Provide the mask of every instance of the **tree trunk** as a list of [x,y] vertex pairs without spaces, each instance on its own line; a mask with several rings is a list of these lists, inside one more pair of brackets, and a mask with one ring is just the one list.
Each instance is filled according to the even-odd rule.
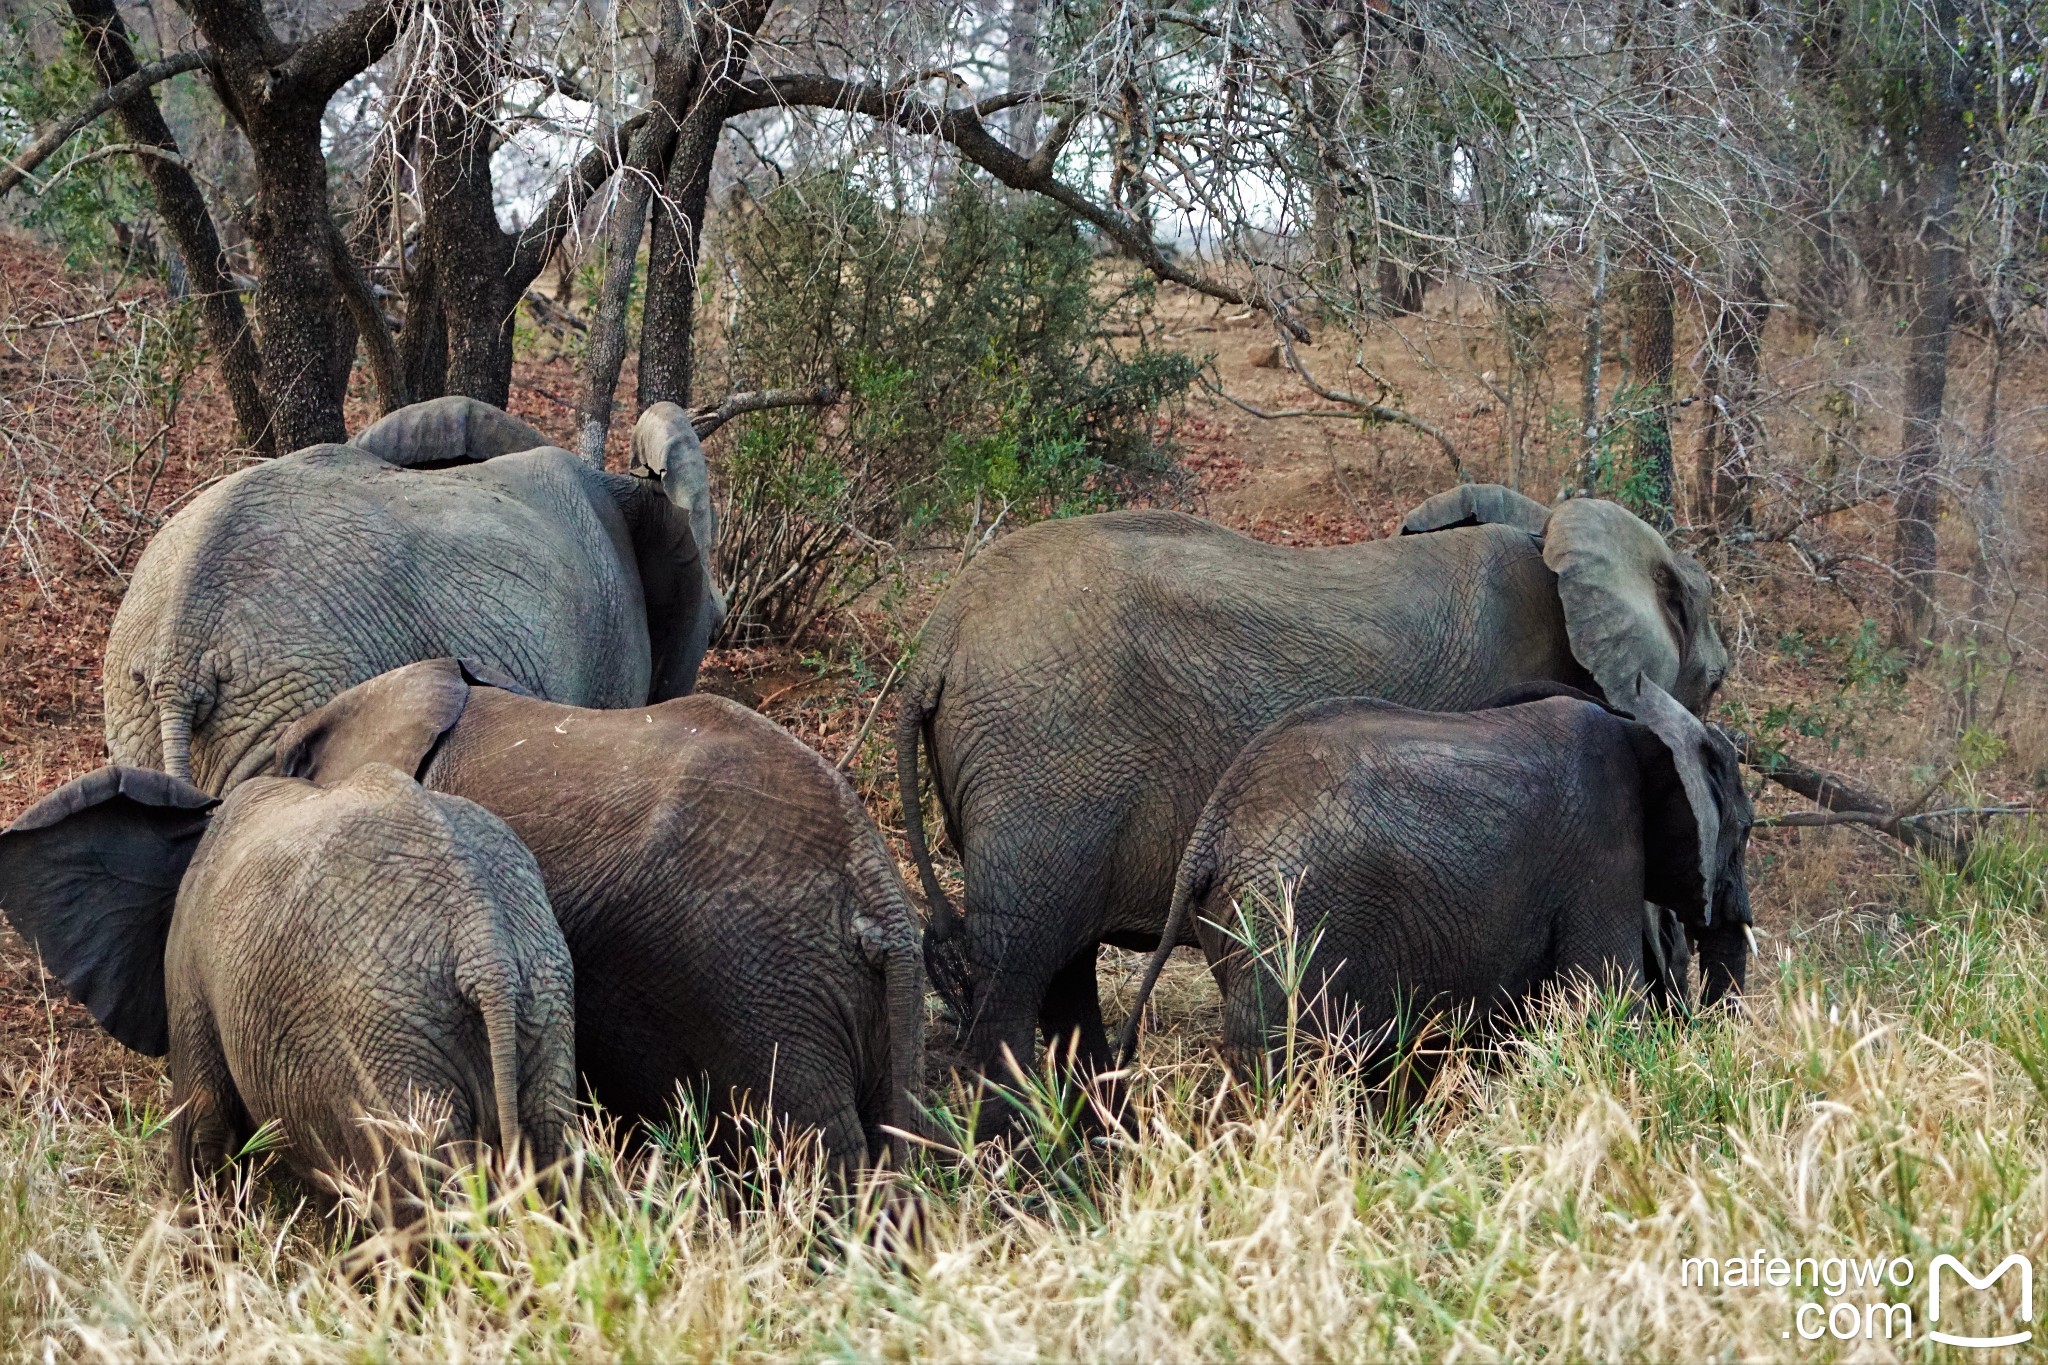
[[1919,243],[1907,338],[1900,489],[1895,506],[1895,566],[1900,576],[1896,600],[1898,640],[1916,648],[1932,634],[1937,571],[1936,522],[1938,507],[1937,479],[1959,250],[1952,234],[1964,140],[1961,60],[1953,47],[1957,13],[1952,0],[1936,4],[1931,29],[1934,91],[1923,107],[1917,149],[1918,231],[1901,234]]
[[653,185],[664,173],[679,130],[673,111],[687,107],[689,97],[700,93],[695,84],[702,73],[694,55],[694,38],[676,0],[662,0],[661,31],[654,58],[654,86],[647,119],[631,137],[611,215],[605,269],[589,337],[583,398],[579,405],[578,452],[589,462],[603,468],[618,378],[628,346],[626,315],[637,271],[637,257]]
[[694,94],[677,135],[660,200],[654,205],[649,253],[649,274],[641,340],[637,399],[642,408],[664,400],[688,408],[692,391],[693,336],[698,268],[710,181],[735,85],[744,76],[753,37],[767,16],[768,0],[741,0],[699,27],[696,48],[702,65]]
[[1637,266],[1632,272],[1628,290],[1629,357],[1633,373],[1630,468],[1632,478],[1645,478],[1651,522],[1664,531],[1673,523],[1673,462],[1671,428],[1674,331],[1674,290],[1660,262],[1652,261]]
[[319,148],[320,110],[301,107],[270,111],[245,123],[257,170],[257,196],[246,225],[260,283],[254,306],[265,360],[265,379],[282,449],[293,450],[316,443],[345,441],[347,435],[343,406],[355,339],[332,254],[325,162]]
[[1769,310],[1762,266],[1752,263],[1744,270],[1734,297],[1721,299],[1710,327],[1701,390],[1703,417],[1696,448],[1697,520],[1712,533],[1723,536],[1749,526],[1754,463],[1760,431],[1754,412],[1763,331]]
[[217,57],[215,91],[249,143],[256,191],[245,224],[260,286],[253,305],[263,360],[263,383],[280,448],[288,451],[315,443],[346,440],[343,406],[357,334],[342,279],[355,265],[337,257],[322,143],[322,116],[332,93],[379,58],[397,36],[400,13],[393,0],[372,0],[300,44],[281,42],[257,0],[185,0],[189,14]]
[[1593,281],[1589,295],[1582,347],[1582,386],[1580,410],[1581,451],[1579,484],[1581,496],[1591,496],[1595,490],[1601,434],[1601,405],[1604,357],[1604,317],[1608,272],[1607,249],[1605,239],[1596,235],[1594,243]]
[[446,80],[447,90],[437,92],[421,149],[422,250],[430,260],[446,348],[445,392],[468,396],[503,408],[508,403],[511,378],[514,311],[520,298],[511,271],[516,242],[498,223],[490,160],[495,133],[492,119],[500,76],[500,7],[496,0],[443,0],[444,25],[449,36],[449,69],[434,74]]
[[[138,158],[140,170],[151,184],[157,207],[182,261],[189,293],[199,301],[202,321],[236,417],[239,440],[253,451],[266,456],[278,453],[268,405],[263,395],[261,358],[213,220],[201,190],[182,160],[146,155]],[[113,85],[139,69],[125,25],[111,0],[71,0],[70,7],[83,44],[104,87]],[[177,154],[178,147],[152,92],[144,92],[117,110],[127,141]]]
[[1977,456],[1979,468],[1970,512],[1975,536],[1969,575],[1971,589],[1970,614],[1972,635],[1986,625],[1994,595],[1995,580],[2004,576],[2005,517],[1999,434],[2002,384],[2008,360],[2008,334],[2002,318],[1995,313],[1990,320],[1991,361],[1982,408]]
[[[1673,524],[1674,475],[1671,430],[1675,295],[1668,258],[1671,248],[1659,216],[1654,186],[1646,182],[1637,189],[1640,234],[1624,289],[1629,358],[1634,381],[1629,399],[1629,475],[1646,497],[1650,521],[1663,531]],[[1631,48],[1631,78],[1639,92],[1662,108],[1670,106],[1666,53],[1675,36],[1675,7],[1670,0],[1641,0],[1640,13],[1630,14],[1625,5],[1621,45]]]
[[406,317],[398,342],[399,371],[403,385],[416,402],[444,395],[447,391],[448,354],[446,321],[441,306],[434,262],[423,244],[418,248],[418,257],[406,285]]

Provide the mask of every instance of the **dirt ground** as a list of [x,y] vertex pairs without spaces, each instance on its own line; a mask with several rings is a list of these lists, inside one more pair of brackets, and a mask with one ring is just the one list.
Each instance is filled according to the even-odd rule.
[[[105,305],[105,290],[65,276],[60,263],[16,236],[0,239],[0,388],[0,419],[17,439],[9,475],[21,490],[0,558],[0,822],[101,761],[98,661],[122,583],[149,525],[233,465],[227,404],[201,366],[172,416],[136,439],[86,402],[101,351],[128,343],[119,315],[85,325],[43,326]],[[1412,428],[1321,416],[1266,418],[1252,413],[1331,410],[1290,371],[1272,367],[1272,331],[1262,321],[1183,295],[1164,301],[1159,342],[1211,359],[1208,382],[1162,425],[1182,474],[1154,495],[1271,543],[1316,547],[1388,536],[1409,507],[1453,481],[1440,443]],[[1353,358],[1385,381],[1384,397],[1443,432],[1478,481],[1522,473],[1524,489],[1549,501],[1573,454],[1572,437],[1549,416],[1576,393],[1575,319],[1561,317],[1544,370],[1519,397],[1494,360],[1498,343],[1472,300],[1442,290],[1418,317],[1378,326],[1370,352],[1353,352],[1335,328],[1300,353],[1323,384],[1375,393]],[[1822,529],[1848,557],[1826,583],[1780,545],[1737,559],[1721,576],[1723,624],[1738,657],[1721,718],[1741,724],[1776,707],[1813,706],[1840,691],[1835,656],[1796,643],[1850,635],[1883,599],[1883,584],[1853,561],[1882,549],[1882,507],[1831,517]],[[702,686],[756,707],[838,762],[843,756],[879,823],[893,835],[901,827],[889,740],[894,698],[876,704],[874,670],[849,666],[855,642],[867,659],[890,657],[891,623],[858,608],[787,647],[719,651],[707,662]],[[1773,948],[1821,916],[1885,913],[1890,888],[1912,874],[1891,843],[1867,830],[1759,831],[1751,870],[1766,971]],[[102,1038],[83,1011],[52,990],[19,938],[0,931],[0,1075],[23,1066],[61,1065],[83,1093],[108,1093],[157,1069]],[[1955,703],[1939,669],[1925,668],[1844,735],[1797,739],[1796,754],[1897,798],[1953,747]],[[2006,752],[1977,777],[1985,797],[2025,804],[2048,779],[2048,698],[2038,664],[2042,538],[2024,524],[2016,576],[2030,588],[2005,621],[2021,656],[1985,685]],[[1853,364],[1820,376],[1816,359],[1836,343],[1775,328],[1767,362],[1783,402],[1766,416],[1771,441],[1792,468],[1815,439],[1807,396],[1830,384],[1864,394]],[[511,409],[562,444],[571,442],[574,363],[559,358],[519,363]],[[2013,425],[2014,503],[2037,516],[2048,466],[2038,426]],[[1178,961],[1158,1004],[1165,1021],[1199,1025],[1214,1002],[1198,963]],[[1896,423],[1874,399],[1826,438],[1878,453],[1896,439]],[[1113,1012],[1136,971],[1135,955],[1106,953],[1103,969]],[[1681,461],[1691,458],[1696,410],[1682,406],[1673,440]],[[1968,412],[1976,375],[1967,353],[1958,363],[1956,408]],[[2042,390],[2038,357],[2006,380],[2012,392]],[[1954,518],[1942,530],[1947,563],[1968,557]],[[931,597],[913,597],[897,627],[914,629]],[[371,419],[370,393],[358,387],[352,429]],[[614,428],[614,451],[628,446],[631,415],[622,409]],[[110,447],[143,451],[124,468],[108,468]],[[1775,789],[1759,797],[1766,811],[1787,806]],[[97,478],[111,494],[77,494]]]

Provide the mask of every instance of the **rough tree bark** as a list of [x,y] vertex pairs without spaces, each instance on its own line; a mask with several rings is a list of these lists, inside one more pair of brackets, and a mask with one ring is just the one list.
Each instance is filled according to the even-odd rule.
[[495,139],[497,98],[506,74],[500,0],[444,0],[443,29],[451,35],[448,74],[428,91],[419,154],[422,215],[420,256],[407,287],[407,324],[400,341],[401,371],[414,401],[453,392],[505,407],[511,393],[515,311],[593,192],[618,168],[621,142],[645,125],[644,115],[598,141],[557,188],[542,212],[525,230],[511,231],[499,226],[490,160]]
[[1895,603],[1898,642],[1915,648],[1932,633],[1937,565],[1936,547],[1937,479],[1959,251],[1952,230],[1964,144],[1964,93],[1962,62],[1956,47],[1957,8],[1953,0],[1936,0],[1931,13],[1929,91],[1921,112],[1916,149],[1916,230],[1905,234],[1917,247],[1907,338],[1900,487],[1895,510],[1895,560],[1900,579]]
[[700,251],[711,177],[724,126],[750,55],[753,38],[768,15],[769,0],[742,0],[722,7],[697,25],[691,97],[682,112],[661,195],[653,206],[648,283],[639,356],[638,403],[643,408],[662,400],[690,407],[694,320]]
[[[1673,521],[1674,474],[1671,431],[1675,292],[1670,271],[1670,245],[1649,185],[1639,191],[1642,200],[1637,244],[1632,248],[1625,295],[1630,364],[1633,372],[1630,469],[1647,475],[1651,520],[1660,529],[1669,530]],[[1642,10],[1632,29],[1632,79],[1660,108],[1668,103],[1666,52],[1674,36],[1671,0],[1642,0]]]
[[468,396],[503,408],[508,403],[511,377],[513,314],[525,285],[510,274],[517,242],[498,224],[490,162],[496,131],[493,117],[502,69],[499,47],[500,7],[496,0],[440,0],[449,61],[444,79],[436,81],[420,151],[421,247],[426,260],[423,276],[429,291],[421,322],[440,331],[439,347],[424,337],[417,343],[428,358],[436,348],[445,354],[445,375],[437,390]]
[[215,92],[249,142],[257,190],[244,223],[260,283],[254,308],[263,361],[263,383],[279,446],[286,450],[347,437],[342,407],[356,334],[344,280],[354,264],[337,261],[321,135],[321,117],[332,94],[386,52],[400,30],[405,0],[371,0],[302,44],[280,40],[259,0],[183,0],[194,22],[216,54]]
[[660,27],[653,65],[653,89],[646,119],[632,136],[612,205],[604,274],[592,322],[585,365],[585,386],[578,413],[579,453],[589,462],[602,466],[618,378],[628,346],[626,313],[637,270],[637,256],[653,188],[663,177],[679,131],[675,111],[684,106],[696,68],[693,49],[696,36],[677,0],[664,0],[660,7]]
[[[160,215],[184,263],[189,293],[198,301],[203,324],[236,416],[239,439],[263,456],[277,453],[275,435],[261,385],[261,359],[214,222],[198,184],[185,165],[153,94],[145,89],[116,108],[125,137],[134,144],[162,149],[171,156],[138,156],[139,168],[151,185]],[[83,45],[103,86],[110,87],[139,70],[128,31],[111,0],[71,0],[70,8]]]
[[1671,429],[1675,297],[1670,278],[1659,261],[1639,261],[1630,271],[1626,303],[1630,362],[1633,374],[1630,421],[1631,450],[1630,469],[1647,474],[1650,520],[1662,530],[1671,529],[1674,476]]

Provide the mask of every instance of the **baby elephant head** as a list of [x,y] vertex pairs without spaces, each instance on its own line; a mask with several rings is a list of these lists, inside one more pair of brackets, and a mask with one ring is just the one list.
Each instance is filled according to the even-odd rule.
[[1632,736],[1644,775],[1646,898],[1674,912],[1701,961],[1701,1003],[1711,1005],[1743,987],[1746,972],[1751,915],[1745,871],[1747,844],[1754,817],[1732,743],[1716,728],[1703,723],[1652,682],[1639,676],[1628,709],[1637,724]]

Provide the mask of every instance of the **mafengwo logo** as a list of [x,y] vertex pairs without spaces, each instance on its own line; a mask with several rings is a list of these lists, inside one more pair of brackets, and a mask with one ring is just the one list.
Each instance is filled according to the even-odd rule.
[[2011,1320],[2021,1323],[2032,1323],[2032,1265],[2026,1257],[2016,1253],[2009,1256],[1980,1279],[1953,1256],[1943,1254],[1934,1258],[1928,1269],[1927,1337],[1935,1341],[1954,1346],[1986,1349],[2024,1344],[2032,1339],[2032,1329],[2013,1331],[1997,1336],[1969,1336],[1938,1330],[1943,1308],[1944,1270],[1954,1273],[1949,1285],[1958,1277],[1973,1290],[1986,1291],[2010,1271],[2016,1271],[2018,1278],[2018,1307]]
[[1908,1341],[1917,1336],[1955,1348],[1987,1350],[2025,1345],[2033,1340],[2033,1265],[2024,1255],[2012,1253],[1981,1275],[1954,1255],[1940,1254],[1926,1264],[1924,1275],[1914,1258],[1782,1257],[1758,1249],[1748,1258],[1681,1260],[1680,1285],[1697,1289],[1791,1289],[1799,1298],[1783,1337],[1807,1341]]

